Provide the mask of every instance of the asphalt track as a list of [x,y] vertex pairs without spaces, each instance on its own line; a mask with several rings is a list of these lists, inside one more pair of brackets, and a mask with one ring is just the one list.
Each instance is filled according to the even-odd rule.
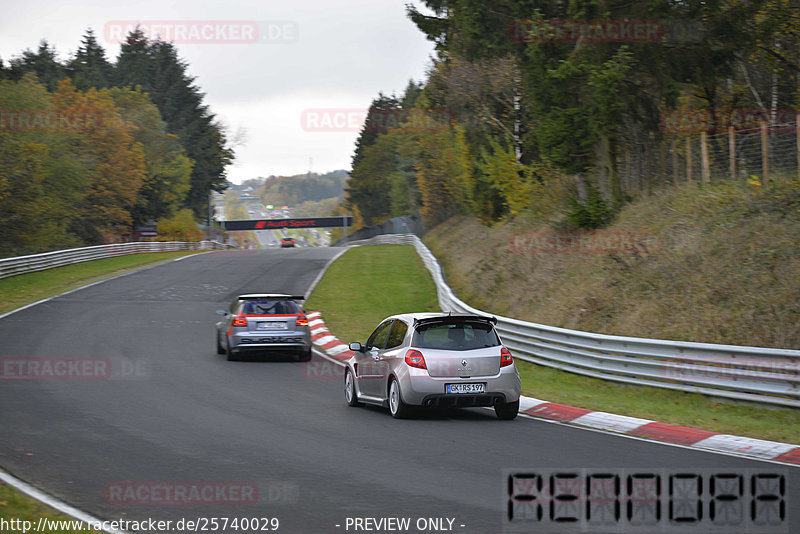
[[[264,358],[253,362],[228,362],[214,351],[215,310],[224,307],[236,294],[259,291],[304,293],[337,249],[317,248],[212,253],[193,256],[89,287],[0,319],[0,360],[71,358],[110,362],[113,373],[98,380],[0,380],[0,468],[76,507],[104,519],[278,518],[281,532],[314,533],[355,532],[347,518],[409,517],[413,528],[418,518],[453,518],[452,532],[496,533],[502,531],[507,470],[599,468],[678,471],[721,470],[785,472],[790,516],[785,528],[799,525],[800,480],[796,468],[637,440],[526,418],[502,423],[487,409],[426,413],[414,420],[395,420],[379,408],[350,408],[344,403],[339,369],[317,355],[308,365],[287,359]],[[197,504],[167,504],[155,497],[123,502],[108,494],[116,488],[189,487],[209,483],[228,488],[257,487],[257,503],[224,503],[225,495]]]

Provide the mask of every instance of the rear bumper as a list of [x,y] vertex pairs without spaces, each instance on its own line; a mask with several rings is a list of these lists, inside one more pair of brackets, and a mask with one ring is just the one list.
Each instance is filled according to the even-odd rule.
[[[425,370],[404,367],[410,372],[404,376],[398,376],[404,401],[408,404],[426,406],[458,407],[479,406],[493,406],[498,403],[516,402],[521,396],[521,382],[515,366],[503,367],[498,374],[492,376],[472,377],[467,379],[452,377],[430,377]],[[451,394],[445,393],[447,384],[454,383],[486,383],[485,393],[479,394]]]
[[309,335],[299,332],[287,332],[281,335],[272,335],[268,336],[253,334],[235,334],[229,338],[230,350],[235,354],[247,352],[307,352],[311,349],[312,343]]
[[425,407],[453,408],[470,407],[477,407],[494,406],[498,404],[503,404],[507,402],[505,395],[501,393],[488,393],[490,394],[471,395],[461,394],[457,395],[451,394],[437,394],[424,396],[421,406]]

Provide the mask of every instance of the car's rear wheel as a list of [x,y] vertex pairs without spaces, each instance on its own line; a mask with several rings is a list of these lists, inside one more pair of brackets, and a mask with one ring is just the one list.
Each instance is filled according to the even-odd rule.
[[519,400],[513,402],[496,404],[494,408],[498,419],[503,420],[513,420],[517,415],[519,411]]
[[355,381],[352,373],[348,367],[345,372],[345,399],[348,405],[352,407],[360,406],[355,386]]
[[392,378],[389,389],[389,407],[391,415],[395,418],[401,419],[409,416],[410,412],[410,407],[403,401],[398,381],[394,378]]
[[299,361],[303,362],[307,362],[311,360],[313,356],[312,350],[310,347],[307,351],[301,352],[299,357]]
[[231,349],[230,346],[229,342],[226,338],[225,354],[228,361],[237,361],[238,359],[237,357]]

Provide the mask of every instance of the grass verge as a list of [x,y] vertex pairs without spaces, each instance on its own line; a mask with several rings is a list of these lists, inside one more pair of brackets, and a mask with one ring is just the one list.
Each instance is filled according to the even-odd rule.
[[364,342],[379,322],[388,316],[400,313],[434,311],[439,311],[435,285],[412,245],[390,246],[368,246],[352,248],[332,264],[305,304],[306,310],[320,310],[328,327],[343,342],[357,341]]
[[18,524],[19,528],[12,528],[7,532],[24,532],[22,522],[30,522],[29,532],[37,527],[40,518],[47,520],[52,526],[54,522],[61,522],[60,525],[68,528],[49,530],[53,532],[68,534],[75,533],[80,533],[84,534],[99,531],[70,528],[75,526],[75,519],[61,514],[47,506],[7,485],[0,483],[0,517],[7,521],[18,520],[9,524],[13,527]]
[[[698,394],[641,386],[629,386],[578,375],[532,364],[517,359],[525,395],[553,402],[692,427],[723,433],[800,444],[800,410],[766,407],[720,401]],[[435,285],[411,246],[354,247],[332,264],[306,304],[307,309],[321,311],[330,331],[344,342],[365,340],[381,319],[393,314],[412,311],[438,311]]]
[[722,433],[790,443],[800,444],[800,410],[716,400],[700,394],[643,386],[625,385],[583,376],[525,362],[516,360],[522,380],[523,394],[540,399],[579,407],[697,428]]
[[92,283],[184,256],[198,253],[193,251],[133,254],[96,260],[0,279],[0,315],[30,303],[46,298]]

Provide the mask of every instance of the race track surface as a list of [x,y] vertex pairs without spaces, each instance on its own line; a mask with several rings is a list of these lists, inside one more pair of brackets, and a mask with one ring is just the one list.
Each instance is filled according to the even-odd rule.
[[[351,408],[344,404],[340,368],[317,355],[309,364],[269,357],[250,362],[228,362],[214,350],[215,310],[226,306],[238,294],[250,292],[304,293],[337,249],[316,248],[208,253],[186,258],[86,288],[0,319],[0,361],[79,361],[110,366],[112,372],[95,378],[0,379],[0,468],[82,510],[105,519],[279,518],[279,533],[354,532],[353,518],[411,517],[412,533],[419,518],[453,518],[452,532],[491,533],[503,531],[508,470],[603,468],[676,471],[725,470],[781,472],[787,474],[789,502],[797,503],[800,490],[795,468],[635,440],[522,417],[510,422],[497,421],[492,411],[483,409],[425,413],[412,420],[394,420],[381,408]],[[163,502],[177,491],[214,487],[214,495],[194,503]],[[255,503],[246,499],[255,488]]]

